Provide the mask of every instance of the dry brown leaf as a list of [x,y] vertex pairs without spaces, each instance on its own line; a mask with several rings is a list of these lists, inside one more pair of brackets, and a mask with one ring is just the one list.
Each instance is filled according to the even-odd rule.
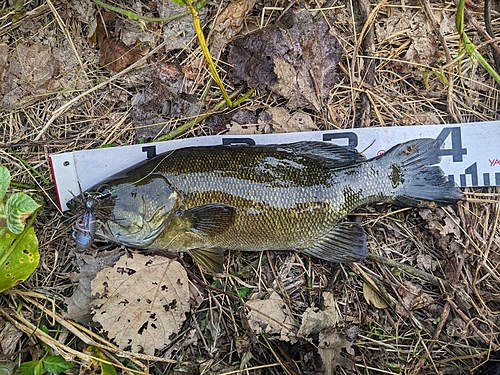
[[189,118],[197,115],[200,110],[200,104],[197,100],[197,96],[185,93],[181,91],[183,85],[184,75],[179,65],[173,62],[159,62],[155,70],[152,75],[152,84],[146,88],[144,92],[135,95],[132,102],[132,110],[131,115],[136,132],[137,138],[153,138],[159,135],[165,128],[165,123],[173,119]]
[[298,334],[308,338],[312,334],[318,333],[322,330],[335,327],[339,321],[339,317],[337,311],[337,307],[334,296],[331,292],[323,292],[324,304],[324,309],[319,311],[317,308],[309,307],[302,315],[302,322]]
[[244,20],[246,16],[253,8],[257,0],[233,0],[221,13],[217,18],[212,34],[214,36],[211,48],[211,54],[217,59],[219,58],[220,54],[226,46],[228,42],[242,30]]
[[439,266],[438,262],[433,259],[431,255],[425,254],[417,254],[417,260],[416,267],[427,271],[434,271]]
[[11,54],[8,59],[9,67],[5,74],[4,80],[0,84],[0,93],[4,95],[0,102],[0,108],[11,106],[19,102],[24,97],[38,94],[47,90],[53,90],[58,88],[59,84],[55,77],[59,74],[59,64],[52,54],[51,48],[48,45],[37,43],[30,45],[18,44],[16,48]]
[[186,272],[182,265],[176,261],[163,257],[134,254],[130,257],[126,255],[122,256],[115,266],[106,268],[97,274],[96,278],[92,282],[92,292],[96,297],[92,303],[95,309],[94,321],[100,323],[110,339],[113,339],[120,348],[131,347],[133,351],[154,355],[155,350],[163,349],[169,342],[171,335],[179,332],[190,310],[190,300],[189,285]]
[[138,45],[130,47],[120,40],[115,38],[107,38],[102,41],[100,48],[100,53],[99,64],[108,70],[117,72],[121,71],[136,62],[142,57],[142,53]]
[[337,332],[333,332],[331,331],[320,332],[319,338],[318,353],[320,354],[324,369],[326,375],[333,375],[337,366],[347,369],[351,369],[354,365],[353,361],[341,355],[343,349],[345,349],[349,354],[354,355],[354,351],[351,347],[352,343],[347,339],[345,334]]
[[297,112],[291,113],[286,109],[282,107],[269,107],[259,116],[259,123],[265,123],[270,129],[264,126],[264,133],[279,133],[298,132],[318,130],[318,128],[312,119],[310,115],[302,112]]
[[385,309],[388,307],[387,303],[383,300],[374,288],[370,283],[364,282],[363,285],[363,295],[366,301],[375,307],[379,309]]
[[280,339],[284,341],[289,341],[293,343],[296,341],[295,334],[297,325],[289,308],[284,302],[277,292],[273,291],[268,299],[260,299],[258,294],[254,294],[247,304],[250,309],[247,315],[249,325],[253,330],[255,334],[280,334]]
[[92,320],[92,313],[90,303],[92,301],[91,282],[95,277],[98,272],[102,270],[105,266],[113,266],[118,260],[123,253],[123,251],[116,250],[103,252],[95,255],[75,253],[75,258],[73,262],[79,270],[71,274],[70,279],[77,284],[72,295],[64,300],[67,306],[67,311],[63,314],[66,319],[70,319],[83,324],[86,324]]
[[398,288],[398,293],[400,294],[402,303],[396,304],[396,310],[401,316],[409,317],[411,311],[424,307],[432,303],[433,299],[426,293],[422,291],[422,287],[413,283],[409,281],[405,281],[403,285]]
[[[195,29],[193,26],[192,16],[189,14],[185,16],[162,24],[162,34],[163,40],[168,41],[165,45],[165,53],[175,49],[184,49],[190,43],[192,39],[196,37]],[[187,12],[187,7],[178,4],[173,1],[162,1],[158,3],[158,12],[160,17],[167,17]],[[206,7],[203,7],[197,11],[202,24],[204,24],[204,21],[206,13]]]
[[[397,41],[400,43],[402,39],[406,38],[410,42],[405,54],[402,59],[404,62],[398,64],[398,68],[404,72],[413,73],[413,71],[419,64],[424,65],[432,66],[445,63],[445,55],[437,42],[433,31],[423,12],[415,12],[411,10],[404,10],[402,11],[395,11],[383,23],[377,24],[375,28],[378,40],[381,42],[390,43]],[[450,22],[444,22],[443,25],[448,26]],[[410,64],[405,63],[410,62]]]
[[1,328],[0,333],[0,348],[2,355],[7,356],[15,352],[17,347],[18,347],[19,341],[23,334],[23,332],[18,329],[13,325],[9,322],[5,322],[5,325]]
[[292,109],[301,108],[310,108],[322,113],[324,101],[333,87],[336,79],[335,71],[342,51],[340,46],[334,36],[330,34],[328,25],[323,18],[314,19],[307,10],[302,10],[292,14],[290,22],[291,26],[287,28],[280,28],[273,25],[234,41],[228,57],[228,62],[234,66],[230,74],[234,79],[246,81],[249,86],[270,90],[289,99],[287,107]]

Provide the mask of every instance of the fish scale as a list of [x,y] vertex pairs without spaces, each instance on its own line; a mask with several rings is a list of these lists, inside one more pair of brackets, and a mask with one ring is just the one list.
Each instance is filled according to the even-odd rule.
[[277,250],[293,250],[333,262],[352,262],[364,259],[367,251],[366,236],[360,224],[340,220],[360,205],[372,202],[389,202],[409,206],[442,205],[454,203],[463,198],[462,191],[448,182],[438,165],[440,144],[435,139],[417,139],[396,146],[383,155],[366,161],[355,149],[321,142],[301,142],[284,145],[250,146],[217,146],[179,149],[152,159],[104,182],[106,203],[100,206],[108,208],[108,217],[96,233],[97,237],[137,248],[170,249],[189,252],[198,264],[217,272],[222,271],[223,249],[250,251]]

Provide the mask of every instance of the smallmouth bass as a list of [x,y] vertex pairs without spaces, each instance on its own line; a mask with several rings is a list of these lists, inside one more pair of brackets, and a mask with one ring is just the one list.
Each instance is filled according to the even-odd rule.
[[166,249],[188,252],[200,266],[222,273],[224,249],[247,251],[280,250],[294,250],[307,255],[334,262],[356,262],[365,259],[367,251],[366,236],[360,223],[340,221],[350,212],[361,205],[374,202],[387,202],[407,206],[449,205],[463,199],[463,194],[459,188],[450,184],[438,166],[440,145],[436,139],[422,138],[399,144],[380,156],[367,160],[353,148],[321,142],[302,142],[278,145],[192,147],[176,150],[156,157],[104,182],[85,193],[97,198],[104,217],[95,233],[96,237],[135,248]]

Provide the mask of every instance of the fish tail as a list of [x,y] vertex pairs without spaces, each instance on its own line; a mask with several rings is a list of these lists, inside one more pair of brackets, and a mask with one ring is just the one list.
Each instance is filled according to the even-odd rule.
[[436,139],[428,138],[422,138],[409,141],[395,146],[381,156],[388,164],[388,177],[394,188],[393,202],[400,205],[417,207],[442,206],[456,203],[464,198],[464,194],[454,183],[449,181],[441,168],[437,165],[440,161],[440,153],[441,145]]

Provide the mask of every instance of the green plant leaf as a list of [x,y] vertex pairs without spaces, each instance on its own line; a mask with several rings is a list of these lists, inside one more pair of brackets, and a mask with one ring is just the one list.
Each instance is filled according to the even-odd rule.
[[172,0],[173,2],[178,4],[182,6],[186,6],[187,4],[182,0]]
[[19,369],[22,375],[42,375],[43,373],[43,366],[42,361],[38,360],[34,360],[36,361],[23,362],[25,363],[20,364]]
[[39,326],[39,329],[48,335],[49,335],[49,330],[47,326],[43,324]]
[[15,193],[9,197],[6,203],[5,209],[7,218],[7,226],[10,231],[15,234],[19,234],[23,231],[25,224],[26,219],[37,209],[41,206],[37,203],[30,197],[23,193]]
[[89,346],[86,350],[91,353],[92,357],[94,357],[92,362],[94,363],[98,363],[101,368],[101,375],[117,375],[117,373],[115,367],[107,363],[102,362],[101,360],[109,361],[109,360],[103,352],[98,348],[94,346]]
[[32,226],[26,232],[21,235],[14,234],[6,228],[0,228],[0,293],[27,279],[34,271],[37,267],[39,262],[40,256],[38,249],[38,240]]
[[250,293],[252,289],[247,287],[241,287],[237,292],[237,294],[238,298],[243,299],[245,299],[249,293]]
[[48,356],[43,360],[45,370],[51,373],[59,373],[65,371],[74,367],[76,363],[66,361],[62,356],[58,355],[56,356]]
[[6,167],[2,166],[0,166],[0,200],[4,200],[3,199],[7,190],[10,185],[11,178],[10,173]]

